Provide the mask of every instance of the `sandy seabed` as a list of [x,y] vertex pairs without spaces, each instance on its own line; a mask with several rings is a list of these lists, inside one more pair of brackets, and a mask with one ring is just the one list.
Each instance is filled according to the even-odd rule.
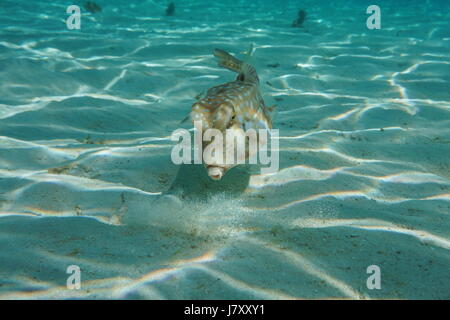
[[[382,11],[382,30],[368,30],[366,25],[368,1],[302,1],[302,6],[309,13],[302,29],[290,27],[298,9],[296,1],[178,1],[174,17],[164,17],[166,1],[98,1],[104,10],[94,14],[82,9],[81,30],[66,29],[66,1],[6,1],[1,2],[0,37],[0,299],[86,298],[91,299],[249,299],[348,298],[450,299],[450,10],[445,1],[378,1]],[[243,166],[231,170],[221,182],[210,181],[201,165],[173,165],[171,133],[179,127],[189,128],[189,123],[182,123],[197,95],[210,87],[234,79],[234,74],[217,66],[211,51],[217,47],[241,56],[252,43],[254,50],[251,61],[258,70],[266,103],[277,105],[272,124],[280,131],[279,149],[280,169],[277,174],[261,175],[258,168]],[[72,264],[81,267],[81,290],[68,290],[66,268]],[[381,290],[371,290],[366,287],[368,265],[381,267]]]

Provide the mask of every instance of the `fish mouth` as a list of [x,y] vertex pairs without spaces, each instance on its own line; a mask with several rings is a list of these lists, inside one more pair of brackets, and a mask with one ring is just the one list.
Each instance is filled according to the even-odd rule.
[[211,166],[207,168],[208,176],[212,179],[217,181],[221,179],[223,176],[225,172],[224,168],[220,167]]

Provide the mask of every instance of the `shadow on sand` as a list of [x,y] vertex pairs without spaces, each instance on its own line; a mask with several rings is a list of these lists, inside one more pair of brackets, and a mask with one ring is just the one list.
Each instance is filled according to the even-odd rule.
[[169,194],[178,195],[181,199],[200,200],[205,200],[210,197],[220,193],[225,193],[230,196],[237,196],[243,193],[248,185],[250,177],[250,173],[247,166],[240,166],[233,168],[219,181],[215,181],[209,178],[203,165],[192,164],[184,165],[181,165],[177,175],[167,193]]

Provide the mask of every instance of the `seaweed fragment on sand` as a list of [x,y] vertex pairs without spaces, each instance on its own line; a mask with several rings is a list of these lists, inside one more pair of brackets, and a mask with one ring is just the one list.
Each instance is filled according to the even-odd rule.
[[85,5],[83,5],[86,10],[92,13],[102,12],[102,8],[99,5],[92,1],[88,1],[83,4]]
[[298,12],[298,16],[296,20],[293,21],[292,26],[292,27],[296,27],[300,28],[303,27],[303,23],[305,22],[307,16],[307,12],[305,10],[301,9]]
[[167,7],[165,12],[166,16],[173,16],[175,13],[175,6],[174,2],[170,2]]

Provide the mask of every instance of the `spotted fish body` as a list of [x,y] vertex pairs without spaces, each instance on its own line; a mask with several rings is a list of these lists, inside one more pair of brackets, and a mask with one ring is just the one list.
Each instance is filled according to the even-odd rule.
[[[207,92],[205,97],[193,104],[191,114],[191,119],[195,124],[202,123],[196,130],[217,129],[225,134],[225,130],[232,130],[241,135],[248,129],[266,129],[268,130],[272,128],[271,121],[259,89],[259,79],[253,66],[243,62],[223,50],[215,49],[214,54],[219,60],[219,65],[230,70],[238,73],[237,80],[210,88]],[[208,171],[208,175],[215,180],[220,180],[227,170],[236,165],[221,163],[210,163],[206,165]],[[209,144],[204,142],[203,149]],[[250,156],[247,151],[246,158]]]

